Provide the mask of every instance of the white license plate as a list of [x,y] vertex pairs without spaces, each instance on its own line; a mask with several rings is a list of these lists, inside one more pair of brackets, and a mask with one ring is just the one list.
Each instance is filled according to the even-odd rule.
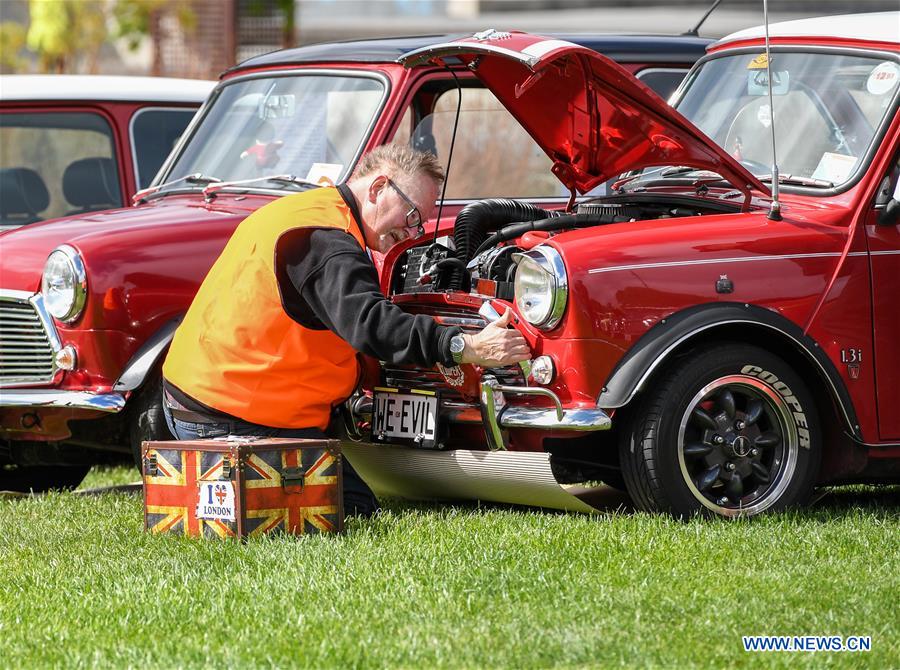
[[372,439],[379,442],[410,441],[425,448],[433,448],[436,442],[439,404],[436,393],[429,391],[398,389],[391,389],[376,387],[374,391],[374,402],[372,424]]

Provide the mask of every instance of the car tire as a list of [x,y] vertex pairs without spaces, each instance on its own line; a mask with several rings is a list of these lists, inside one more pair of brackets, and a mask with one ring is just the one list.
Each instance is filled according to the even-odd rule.
[[167,441],[176,439],[171,433],[166,422],[163,406],[163,390],[161,377],[157,374],[146,382],[134,400],[128,423],[128,434],[135,465],[141,470],[141,446],[143,441]]
[[695,515],[737,517],[781,510],[805,503],[811,494],[821,458],[822,433],[813,396],[796,372],[782,359],[758,347],[739,343],[725,343],[705,349],[698,349],[667,369],[642,399],[620,443],[620,458],[627,489],[639,509],[669,513],[680,519]]
[[0,467],[0,491],[5,491],[42,493],[51,489],[68,490],[76,488],[82,481],[90,469],[91,465],[61,466],[25,466],[9,465]]

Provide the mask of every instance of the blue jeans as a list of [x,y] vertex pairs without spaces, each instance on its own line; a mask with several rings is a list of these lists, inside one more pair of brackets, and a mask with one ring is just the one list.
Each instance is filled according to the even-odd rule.
[[[269,427],[238,420],[213,423],[195,423],[182,421],[173,417],[167,405],[163,402],[166,421],[170,431],[179,440],[191,440],[221,437],[228,435],[243,436],[303,438],[312,439],[327,439],[326,433],[317,428],[308,428],[298,429]],[[343,494],[345,515],[367,517],[378,511],[380,507],[373,493],[347,460],[343,457]]]

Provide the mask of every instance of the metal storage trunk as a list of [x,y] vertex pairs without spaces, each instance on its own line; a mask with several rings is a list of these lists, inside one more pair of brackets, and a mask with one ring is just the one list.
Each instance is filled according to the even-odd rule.
[[198,537],[247,537],[277,532],[301,535],[342,531],[344,521],[340,443],[336,440],[284,438],[252,438],[231,436],[226,438],[165,442],[144,442],[142,446],[142,468],[145,528],[154,533],[170,533]]

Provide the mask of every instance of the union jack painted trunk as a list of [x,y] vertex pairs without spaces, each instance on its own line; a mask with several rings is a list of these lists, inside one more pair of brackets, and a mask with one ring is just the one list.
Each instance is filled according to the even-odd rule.
[[230,438],[174,442],[144,442],[142,446],[142,470],[146,529],[153,533],[169,533],[197,537],[247,537],[272,533],[311,534],[343,531],[342,470],[340,443],[336,440],[281,438]]

